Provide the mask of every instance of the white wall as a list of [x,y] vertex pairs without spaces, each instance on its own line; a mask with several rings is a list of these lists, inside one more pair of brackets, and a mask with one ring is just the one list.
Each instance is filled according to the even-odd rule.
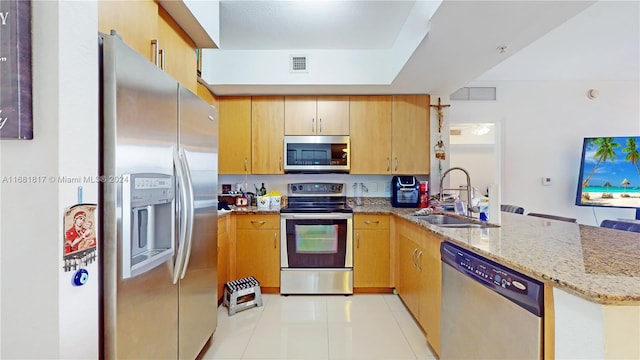
[[[469,86],[497,86],[497,101],[458,101],[448,110],[451,123],[469,122],[471,118],[483,117],[477,122],[489,122],[485,119],[492,118],[501,122],[502,173],[501,186],[502,202],[525,207],[525,212],[539,212],[577,218],[579,223],[597,226],[604,219],[635,218],[635,210],[582,207],[574,206],[583,137],[593,136],[620,136],[640,134],[640,86],[638,81],[476,81]],[[592,88],[598,89],[601,95],[594,99],[587,98],[587,91]],[[551,177],[552,186],[542,186],[541,177]]]
[[[34,139],[30,141],[0,141],[0,179],[18,176],[44,176],[45,181],[30,184],[0,183],[0,192],[0,359],[97,358],[98,318],[97,267],[90,268],[90,283],[81,288],[71,286],[71,274],[62,271],[63,237],[63,209],[77,202],[77,184],[61,184],[57,182],[58,176],[97,175],[98,88],[97,67],[97,2],[32,1],[32,60],[33,82]],[[93,184],[81,184],[84,189],[84,202],[97,202],[97,186]]]

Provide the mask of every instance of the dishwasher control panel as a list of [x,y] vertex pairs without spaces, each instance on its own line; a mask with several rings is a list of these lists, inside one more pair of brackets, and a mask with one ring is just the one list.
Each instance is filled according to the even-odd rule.
[[496,286],[500,286],[504,289],[527,295],[528,285],[528,281],[519,276],[515,275],[514,273],[505,271],[501,268],[496,267],[486,261],[479,260],[461,252],[456,252],[456,262],[466,270],[467,274],[482,281],[490,283]]
[[443,242],[441,245],[441,252],[442,266],[451,266],[456,270],[470,278],[475,280],[512,301],[524,307],[538,316],[541,316],[543,305],[543,284],[536,280],[507,267],[454,244],[449,242]]

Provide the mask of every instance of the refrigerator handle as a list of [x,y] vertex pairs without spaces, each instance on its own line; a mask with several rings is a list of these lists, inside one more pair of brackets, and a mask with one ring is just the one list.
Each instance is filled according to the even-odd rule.
[[183,266],[184,258],[185,242],[188,230],[186,219],[188,218],[187,201],[189,195],[185,179],[184,169],[182,164],[182,160],[178,151],[174,147],[174,166],[176,173],[176,177],[180,192],[180,196],[178,204],[179,211],[178,218],[178,222],[180,225],[180,229],[178,237],[178,243],[175,262],[173,272],[173,283],[177,284]]
[[189,196],[187,197],[188,205],[187,203],[188,216],[186,220],[187,224],[187,231],[185,241],[185,245],[186,247],[184,257],[184,262],[181,273],[180,279],[183,279],[186,273],[190,258],[192,246],[195,213],[194,206],[194,197],[193,184],[188,159],[182,148],[181,150],[181,155],[186,181],[187,187],[189,191]]

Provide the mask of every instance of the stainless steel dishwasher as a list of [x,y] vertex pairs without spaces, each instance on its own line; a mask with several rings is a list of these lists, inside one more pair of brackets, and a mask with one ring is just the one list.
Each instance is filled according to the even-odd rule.
[[448,242],[443,242],[441,246],[442,274],[441,359],[543,359],[543,284],[531,278]]

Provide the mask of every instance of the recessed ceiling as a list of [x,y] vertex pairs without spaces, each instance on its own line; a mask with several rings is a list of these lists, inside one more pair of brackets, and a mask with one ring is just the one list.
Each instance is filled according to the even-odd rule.
[[[476,79],[528,46],[566,22],[568,27],[574,17],[593,5],[596,1],[443,1],[315,1],[221,1],[220,6],[220,49],[204,49],[202,82],[217,95],[276,94],[356,94],[415,93],[448,94]],[[288,65],[290,55],[308,55],[309,71],[303,74],[291,74]],[[574,45],[597,47],[599,43],[565,38],[565,48],[556,49],[554,60],[571,51]],[[602,1],[601,6],[626,2]],[[607,34],[607,28],[596,26],[596,31]],[[503,45],[508,48],[501,54],[497,48]],[[637,30],[638,16],[637,11],[633,20]],[[607,35],[598,35],[594,39],[600,41]],[[605,17],[609,18],[614,15],[607,11]]]
[[227,50],[303,49],[380,49],[389,48],[393,45],[413,6],[415,1],[228,1],[222,0],[220,6],[220,49]]

